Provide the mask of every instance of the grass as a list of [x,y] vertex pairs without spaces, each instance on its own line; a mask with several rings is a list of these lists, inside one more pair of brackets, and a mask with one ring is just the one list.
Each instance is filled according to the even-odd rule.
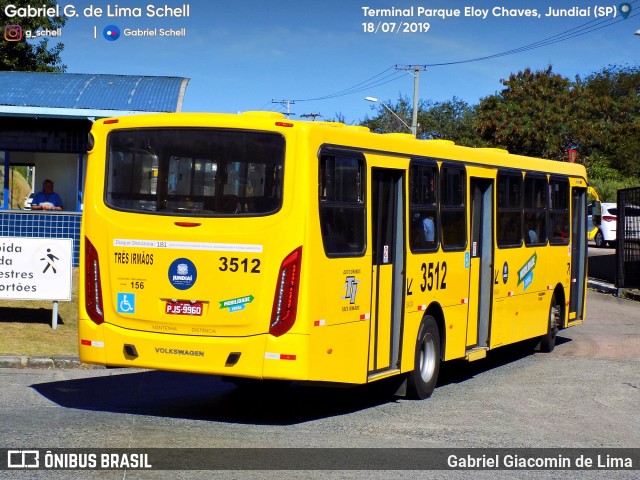
[[58,302],[58,326],[56,330],[52,329],[51,324],[53,305],[52,301],[8,300],[0,299],[0,355],[27,355],[31,356],[78,355],[77,341],[78,307],[78,269],[74,267],[72,277],[72,297],[71,301]]

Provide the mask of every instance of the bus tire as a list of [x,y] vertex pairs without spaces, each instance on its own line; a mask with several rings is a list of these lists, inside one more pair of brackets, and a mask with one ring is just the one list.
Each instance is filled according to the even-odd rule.
[[561,306],[557,303],[555,293],[552,297],[549,310],[547,326],[548,330],[547,333],[540,338],[540,351],[542,352],[549,353],[553,351],[555,346],[557,333],[559,329],[561,312],[562,311]]
[[433,316],[426,315],[421,322],[416,341],[415,351],[414,370],[408,374],[407,381],[407,397],[415,399],[425,399],[430,397],[434,390],[436,385],[439,372],[441,355],[440,332]]

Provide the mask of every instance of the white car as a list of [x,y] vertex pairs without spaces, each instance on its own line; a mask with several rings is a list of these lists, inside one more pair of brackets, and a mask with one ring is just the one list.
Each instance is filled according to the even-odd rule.
[[601,203],[601,209],[600,214],[593,215],[593,205],[588,205],[588,227],[593,228],[597,227],[598,229],[594,237],[595,245],[598,249],[607,245],[611,245],[616,241],[617,221],[618,209],[616,203]]

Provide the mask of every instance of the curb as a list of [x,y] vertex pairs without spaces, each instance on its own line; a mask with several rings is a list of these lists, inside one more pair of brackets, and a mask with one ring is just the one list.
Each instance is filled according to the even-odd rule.
[[104,369],[104,366],[85,364],[81,362],[78,357],[70,356],[52,356],[54,357],[45,356],[8,355],[0,356],[0,368],[26,368],[49,369]]
[[640,301],[640,290],[622,289],[618,289],[613,285],[607,282],[601,280],[589,278],[586,286],[590,289],[598,291],[602,293],[606,293],[623,298],[629,299],[635,301]]

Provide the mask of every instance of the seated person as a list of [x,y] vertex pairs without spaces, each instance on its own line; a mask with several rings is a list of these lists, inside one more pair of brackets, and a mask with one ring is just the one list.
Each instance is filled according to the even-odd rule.
[[33,210],[45,210],[49,211],[56,210],[63,210],[63,204],[60,196],[53,191],[54,184],[51,180],[47,179],[43,183],[43,187],[42,191],[35,194],[31,208]]
[[432,215],[428,215],[427,217],[423,218],[422,223],[423,230],[424,236],[424,240],[428,246],[432,246],[435,241],[435,226]]

